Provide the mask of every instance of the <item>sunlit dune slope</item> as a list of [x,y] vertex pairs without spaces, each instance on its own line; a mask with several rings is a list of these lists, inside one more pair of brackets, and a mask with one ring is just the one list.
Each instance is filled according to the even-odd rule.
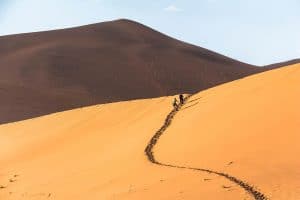
[[298,64],[256,75],[202,92],[192,97],[183,110],[179,112],[172,124],[162,137],[154,150],[158,160],[180,166],[188,166],[205,168],[228,173],[245,181],[257,187],[271,199],[293,200],[300,199],[300,151],[300,65]]
[[0,126],[0,200],[41,199],[57,199],[61,200],[74,199],[104,200],[109,199],[131,199],[135,200],[150,199],[240,199],[248,196],[242,189],[237,188],[229,193],[223,186],[230,185],[229,181],[204,173],[195,173],[191,171],[157,166],[150,163],[144,154],[144,150],[148,142],[154,133],[162,124],[171,107],[172,97],[117,103],[96,106],[59,113],[30,120]]
[[[166,167],[150,164],[143,151],[150,139],[164,122],[165,118],[172,108],[171,104],[173,97],[160,98],[107,104],[73,110],[15,123],[0,125],[0,199],[8,200],[31,199],[54,199],[58,200],[75,199],[128,199],[132,200],[151,199],[176,199],[249,200],[254,198],[241,188],[223,177],[203,172],[184,169]],[[232,175],[255,187],[271,199],[295,200],[300,198],[300,162],[298,158],[300,151],[299,143],[300,117],[299,103],[300,99],[300,64],[264,73],[226,84],[194,95],[174,118],[171,125],[162,136],[154,148],[154,154],[161,163],[213,170]]]

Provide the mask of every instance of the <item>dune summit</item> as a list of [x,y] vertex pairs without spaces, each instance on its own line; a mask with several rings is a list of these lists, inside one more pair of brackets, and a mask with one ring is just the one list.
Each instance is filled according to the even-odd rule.
[[[171,104],[173,97],[165,97],[99,105],[58,113],[24,121],[0,126],[0,199],[42,199],[49,198],[59,200],[72,199],[76,200],[87,199],[128,199],[132,200],[149,199],[218,199],[227,200],[254,199],[261,200],[260,196],[255,196],[233,181],[223,177],[222,174],[227,174],[254,188],[257,194],[272,200],[292,200],[300,198],[299,177],[300,160],[296,156],[300,154],[299,139],[300,111],[299,107],[300,97],[300,65],[298,64],[252,76],[216,87],[193,95],[174,117],[171,124],[164,131],[152,150],[157,161],[166,165],[164,166],[154,165],[148,161],[144,152],[145,148],[158,129],[168,122],[166,118],[172,109]],[[220,173],[212,173],[204,170],[209,170]],[[189,170],[193,168],[202,170]]]
[[6,36],[0,37],[0,123],[16,121],[74,108],[96,104],[144,98],[150,98],[185,93],[193,93],[223,83],[237,79],[266,70],[237,61],[205,49],[182,42],[169,37],[136,22],[125,20],[108,22],[61,30]]

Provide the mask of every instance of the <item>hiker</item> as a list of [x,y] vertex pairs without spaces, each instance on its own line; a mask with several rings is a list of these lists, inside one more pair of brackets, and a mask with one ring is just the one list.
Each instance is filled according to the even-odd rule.
[[178,109],[178,102],[176,98],[174,98],[173,105],[173,106],[177,111]]
[[184,97],[181,93],[179,96],[181,106],[184,102]]

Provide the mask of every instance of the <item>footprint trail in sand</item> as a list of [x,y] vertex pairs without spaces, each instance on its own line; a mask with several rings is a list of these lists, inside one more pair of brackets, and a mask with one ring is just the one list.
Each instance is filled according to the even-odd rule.
[[[184,104],[180,104],[177,109],[174,108],[167,116],[164,123],[160,129],[156,132],[149,142],[145,149],[145,153],[149,161],[154,164],[162,166],[175,168],[191,170],[205,172],[223,177],[236,184],[242,188],[247,192],[256,200],[268,200],[268,198],[262,193],[255,189],[255,187],[250,185],[243,181],[235,177],[223,172],[220,172],[209,169],[195,168],[194,167],[180,166],[164,163],[157,160],[154,155],[153,149],[154,147],[157,143],[159,139],[171,124],[175,116],[180,110]],[[185,99],[184,103],[185,102],[187,102],[192,96],[193,95],[188,95]]]

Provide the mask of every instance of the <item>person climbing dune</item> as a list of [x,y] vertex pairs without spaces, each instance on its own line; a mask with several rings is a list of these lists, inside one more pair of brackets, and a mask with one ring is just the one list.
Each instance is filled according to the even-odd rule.
[[174,98],[173,105],[173,106],[177,111],[178,109],[178,102],[177,98]]
[[180,102],[180,104],[184,104],[184,97],[181,93],[179,96]]

